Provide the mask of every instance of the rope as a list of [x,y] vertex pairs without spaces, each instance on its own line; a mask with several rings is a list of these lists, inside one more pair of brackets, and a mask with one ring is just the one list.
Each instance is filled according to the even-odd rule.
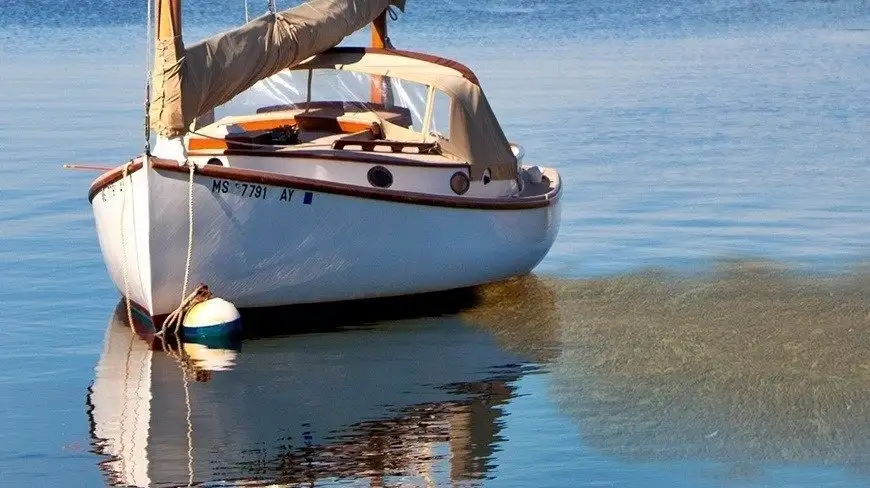
[[166,330],[172,330],[177,336],[177,332],[184,316],[194,305],[207,300],[213,296],[206,285],[201,284],[195,291],[183,298],[181,304],[172,312],[168,315],[163,324],[163,329],[156,335],[163,335]]
[[194,164],[189,162],[190,173],[188,188],[188,242],[185,266],[184,278],[180,303],[178,307],[168,315],[158,336],[169,329],[177,335],[184,316],[193,306],[212,297],[206,285],[201,284],[190,294],[187,293],[194,243],[193,239],[194,229],[193,188]]
[[187,295],[187,289],[190,271],[190,265],[192,256],[193,244],[193,221],[194,217],[193,200],[193,186],[195,165],[191,162],[188,162],[189,168],[188,201],[188,241],[183,286],[181,296],[182,303]]
[[145,155],[150,155],[150,109],[151,87],[151,80],[153,68],[153,59],[151,53],[151,49],[153,45],[152,12],[151,0],[146,0],[147,8],[146,15],[147,19],[146,24],[146,73],[144,113],[144,151]]
[[[132,199],[132,193],[125,190],[127,180],[129,176],[129,169],[134,161],[128,161],[122,168],[122,178],[119,183],[122,193],[121,220],[120,225],[120,233],[122,253],[122,272],[124,284],[124,293],[128,323],[131,329],[135,334],[135,329],[133,324],[128,273],[128,267],[126,251],[126,241],[124,227],[124,218],[128,193]],[[143,163],[147,165],[147,154]]]
[[177,337],[179,328],[182,323],[184,315],[195,305],[212,297],[206,285],[200,284],[192,293],[188,294],[188,287],[194,243],[194,212],[193,189],[195,166],[192,162],[187,162],[189,169],[188,192],[188,240],[183,283],[179,306],[168,315],[163,324],[162,330],[158,331],[156,335],[160,336],[164,334],[166,330],[171,330]]

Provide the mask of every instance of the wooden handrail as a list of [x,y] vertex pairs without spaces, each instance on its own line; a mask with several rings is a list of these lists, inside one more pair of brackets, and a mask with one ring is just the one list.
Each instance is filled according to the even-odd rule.
[[333,142],[332,149],[343,150],[352,147],[358,147],[363,151],[373,151],[378,147],[388,147],[392,152],[401,153],[407,148],[416,149],[418,154],[440,154],[440,149],[437,143],[433,142],[410,142],[398,141],[341,139]]

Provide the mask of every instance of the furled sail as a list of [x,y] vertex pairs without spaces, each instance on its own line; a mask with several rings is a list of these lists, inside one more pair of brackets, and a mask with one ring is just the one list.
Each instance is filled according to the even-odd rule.
[[391,5],[404,9],[405,0],[311,0],[301,5],[275,14],[269,13],[253,20],[234,30],[217,35],[185,48],[179,32],[172,38],[158,40],[156,47],[152,98],[150,112],[151,127],[159,134],[168,137],[183,136],[192,120],[217,106],[227,102],[259,81],[336,45],[347,36],[367,25]]

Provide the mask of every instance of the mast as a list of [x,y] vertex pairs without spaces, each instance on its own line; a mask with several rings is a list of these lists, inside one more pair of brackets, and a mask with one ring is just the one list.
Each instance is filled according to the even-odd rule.
[[182,0],[153,0],[155,4],[156,33],[154,47],[154,70],[152,74],[152,82],[153,96],[150,107],[150,122],[153,129],[160,135],[166,137],[175,137],[181,134],[178,128],[185,127],[184,118],[181,110],[183,95],[180,89],[182,82],[183,60],[185,56],[185,49],[182,38]]
[[387,10],[384,10],[380,15],[373,20],[371,34],[371,47],[382,49],[386,47],[387,39]]
[[[383,49],[388,47],[387,20],[387,15],[388,9],[385,9],[379,16],[374,19],[371,25],[371,48]],[[371,103],[392,105],[392,93],[390,87],[388,78],[380,76],[372,76],[371,85]]]

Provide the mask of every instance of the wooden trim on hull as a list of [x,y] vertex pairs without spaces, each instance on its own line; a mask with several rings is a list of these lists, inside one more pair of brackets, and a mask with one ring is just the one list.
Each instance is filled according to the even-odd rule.
[[[337,149],[333,151],[324,151],[320,152],[308,150],[278,151],[239,149],[226,149],[228,150],[210,152],[206,151],[189,151],[188,156],[247,156],[303,159],[317,159],[348,162],[378,164],[385,164],[397,166],[466,169],[470,171],[470,165],[462,162],[428,162],[392,156],[387,154],[402,154],[400,153],[389,153],[382,155],[375,153],[360,154],[350,150]],[[339,154],[335,151],[347,151],[347,152]]]
[[[123,165],[121,165],[108,171],[99,176],[91,185],[88,196],[89,202],[92,202],[96,195],[104,188],[122,179],[123,177]],[[142,168],[142,158],[138,158],[132,161],[128,173],[129,176]]]
[[[297,189],[344,196],[417,205],[462,209],[497,210],[517,210],[541,208],[555,205],[561,193],[561,181],[547,193],[523,198],[486,198],[432,195],[385,189],[366,188],[348,184],[283,175],[254,170],[226,167],[214,165],[207,165],[196,168],[195,173],[202,176],[266,185],[290,187]],[[121,179],[123,167],[118,167],[100,176],[92,185],[89,192],[89,201],[93,201],[97,194],[107,186]],[[189,171],[188,166],[181,166],[175,161],[153,158],[149,160],[152,169],[188,175]],[[140,160],[130,168],[129,175],[142,168]]]

